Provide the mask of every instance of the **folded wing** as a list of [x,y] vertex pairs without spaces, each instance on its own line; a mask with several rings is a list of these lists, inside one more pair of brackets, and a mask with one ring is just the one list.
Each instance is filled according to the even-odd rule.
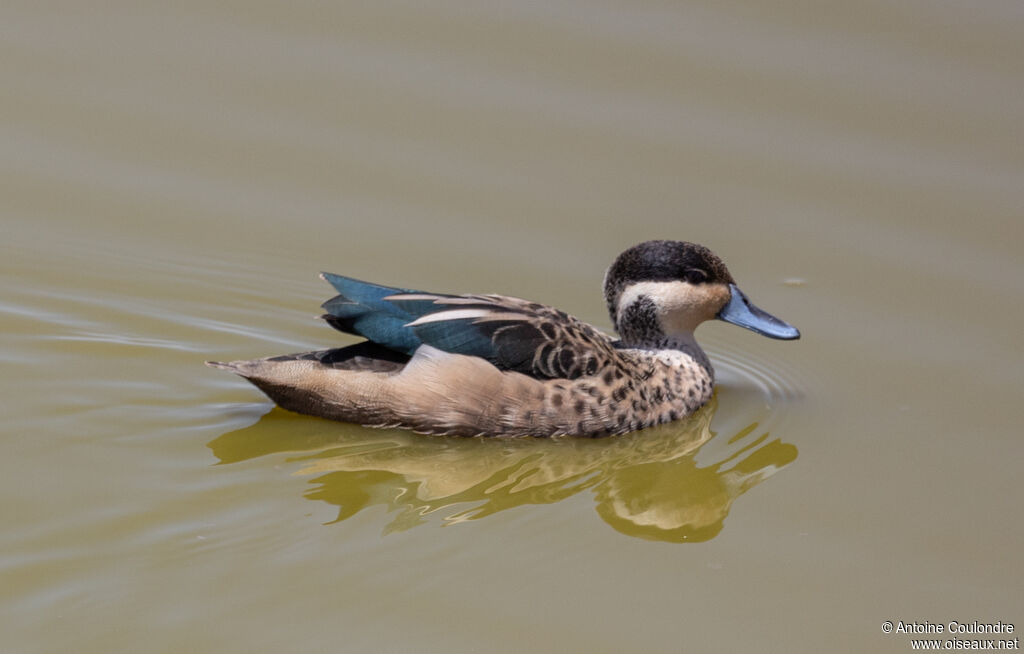
[[341,331],[359,335],[387,348],[409,355],[424,343],[444,351],[484,358],[502,370],[512,370],[540,378],[575,378],[593,374],[618,355],[609,338],[591,326],[553,308],[519,299],[490,295],[447,295],[388,287],[326,273],[322,276],[341,293],[324,303],[325,321]]

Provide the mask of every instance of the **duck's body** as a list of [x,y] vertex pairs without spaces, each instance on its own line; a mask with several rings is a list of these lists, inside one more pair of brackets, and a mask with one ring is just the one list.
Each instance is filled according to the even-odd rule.
[[681,241],[648,241],[622,253],[605,276],[605,293],[612,319],[622,338],[616,341],[595,328],[553,308],[515,298],[491,295],[442,295],[381,286],[337,275],[322,275],[341,293],[324,304],[326,321],[338,330],[363,336],[369,341],[343,348],[230,363],[209,363],[247,378],[284,409],[363,425],[404,427],[425,433],[502,436],[600,435],[622,433],[682,418],[702,406],[711,398],[714,376],[709,360],[693,338],[693,329],[702,321],[718,317],[776,338],[798,338],[797,330],[749,305],[720,260],[706,248]]

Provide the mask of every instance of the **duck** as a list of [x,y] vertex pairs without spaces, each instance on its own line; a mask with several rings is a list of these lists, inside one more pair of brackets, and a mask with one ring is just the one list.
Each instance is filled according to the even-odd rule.
[[712,399],[715,376],[711,362],[693,336],[697,326],[715,318],[778,340],[799,339],[799,329],[755,306],[740,289],[722,260],[705,246],[685,241],[649,240],[623,251],[606,271],[603,282],[604,298],[617,338],[556,308],[519,298],[489,294],[453,295],[386,286],[330,273],[320,274],[339,294],[324,302],[322,319],[334,329],[366,339],[344,347],[230,362],[206,361],[209,366],[235,373],[255,385],[280,407],[293,412],[372,427],[408,429],[427,434],[506,437],[605,436],[626,433],[685,418]]

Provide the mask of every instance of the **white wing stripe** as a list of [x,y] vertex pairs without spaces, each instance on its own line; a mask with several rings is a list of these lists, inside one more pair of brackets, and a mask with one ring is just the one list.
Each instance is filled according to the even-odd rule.
[[488,309],[461,309],[455,310],[441,311],[425,315],[405,325],[411,327],[436,322],[474,318],[480,318],[488,315],[493,312]]
[[425,293],[420,294],[406,293],[401,293],[397,294],[394,294],[382,297],[381,299],[386,301],[391,300],[438,300],[443,298],[443,296]]

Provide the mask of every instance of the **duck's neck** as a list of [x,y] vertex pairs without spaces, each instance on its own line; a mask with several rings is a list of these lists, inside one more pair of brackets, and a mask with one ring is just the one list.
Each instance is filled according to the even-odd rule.
[[622,311],[611,313],[624,347],[651,350],[675,350],[684,352],[691,357],[713,377],[713,370],[707,356],[694,338],[693,330],[699,323],[691,324],[692,321],[665,320],[665,313],[649,295],[640,294],[637,298],[626,298]]
[[707,371],[710,376],[714,378],[714,371],[707,355],[696,341],[693,332],[686,332],[670,334],[658,333],[648,333],[641,335],[632,334],[626,333],[621,333],[623,346],[634,349],[653,350],[674,350],[683,352],[693,358],[695,362]]
[[714,379],[714,370],[707,355],[697,342],[692,331],[681,335],[674,335],[667,340],[668,348],[679,350],[689,355],[695,360],[697,364],[704,368],[712,379]]

